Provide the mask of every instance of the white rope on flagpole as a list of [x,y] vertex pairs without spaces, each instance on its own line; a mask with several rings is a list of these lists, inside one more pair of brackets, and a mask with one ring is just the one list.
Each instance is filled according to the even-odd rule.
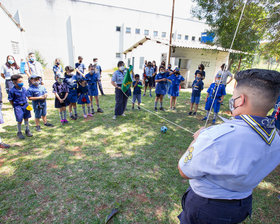
[[222,79],[223,79],[224,74],[225,70],[226,72],[227,66],[229,63],[229,59],[232,48],[237,34],[237,32],[239,28],[241,21],[241,20],[243,16],[246,5],[248,0],[246,0],[242,9],[242,10],[237,26],[235,31],[234,36],[231,43],[228,56],[227,59],[227,65],[224,66],[222,73],[221,80],[219,82],[215,92],[215,97],[214,95],[213,101],[211,105],[210,110],[207,117],[204,127],[206,127],[209,120],[210,115],[215,101],[216,99],[217,93]]

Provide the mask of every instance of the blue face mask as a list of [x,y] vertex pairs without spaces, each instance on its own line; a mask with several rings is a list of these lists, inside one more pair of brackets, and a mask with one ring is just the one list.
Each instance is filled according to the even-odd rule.
[[36,60],[34,58],[30,58],[30,61],[33,62]]
[[10,64],[14,64],[14,60],[8,60],[9,65]]
[[159,73],[163,74],[166,72],[162,71]]
[[24,83],[17,83],[18,87],[21,88],[23,87]]

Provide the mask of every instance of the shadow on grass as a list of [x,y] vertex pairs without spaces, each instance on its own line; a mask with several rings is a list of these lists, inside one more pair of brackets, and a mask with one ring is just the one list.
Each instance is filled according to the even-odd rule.
[[[53,109],[49,110],[49,120],[57,126],[53,128],[44,127],[41,133],[34,133],[34,137],[19,141],[15,140],[16,126],[6,126],[5,138],[15,146],[1,153],[2,173],[0,180],[0,223],[30,222],[41,223],[102,223],[113,208],[118,207],[120,212],[114,219],[113,223],[178,223],[176,216],[181,212],[180,204],[181,198],[189,183],[180,177],[177,170],[177,162],[192,140],[192,136],[184,131],[176,128],[144,111],[127,111],[127,116],[112,120],[114,101],[114,96],[101,97],[101,105],[105,112],[104,114],[96,114],[93,119],[72,121],[69,125],[61,126],[59,122],[58,112]],[[190,94],[183,94],[178,100],[177,112],[159,112],[160,115],[194,131],[204,124],[198,120],[202,113],[198,115],[197,120],[192,117],[186,115],[186,107],[184,103]],[[274,194],[263,198],[268,191],[258,189],[255,201],[255,212],[259,209],[258,197],[264,200],[268,200],[276,207],[273,201]],[[153,108],[153,99],[144,97],[145,107]],[[159,133],[161,125],[165,125],[169,128],[166,134]],[[269,209],[265,209],[264,214],[272,217],[273,213]]]

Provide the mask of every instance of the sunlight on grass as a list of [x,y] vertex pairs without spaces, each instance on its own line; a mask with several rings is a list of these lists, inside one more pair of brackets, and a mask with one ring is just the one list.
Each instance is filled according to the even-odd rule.
[[271,195],[272,193],[272,192],[280,194],[280,190],[278,190],[274,184],[263,180],[258,186],[257,188],[265,190],[268,190],[268,195]]

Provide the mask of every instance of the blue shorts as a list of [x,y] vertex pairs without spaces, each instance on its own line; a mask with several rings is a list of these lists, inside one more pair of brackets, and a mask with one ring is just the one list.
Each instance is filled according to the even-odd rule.
[[133,105],[136,101],[136,99],[138,103],[141,103],[141,94],[133,94],[133,100],[132,98]]
[[35,113],[35,118],[39,119],[40,118],[43,116],[46,116],[47,112],[47,104],[45,103],[41,104],[40,105],[38,104],[34,105],[33,103],[34,115]]
[[25,108],[29,105],[27,104],[26,104],[22,106],[19,105],[14,107],[14,111],[17,123],[18,122],[22,122],[23,119],[26,119],[31,118],[31,114],[29,110],[28,110]]
[[93,85],[89,86],[89,96],[98,96],[98,90],[97,85]]
[[191,96],[191,103],[199,104],[200,100],[200,96],[196,97],[195,96]]
[[[220,109],[220,105],[222,105],[217,101],[220,101],[220,99],[216,99],[213,105],[214,113],[218,113]],[[209,111],[211,107],[213,101],[214,100],[209,97],[207,100],[206,104],[205,105],[205,110]]]
[[69,90],[69,92],[67,98],[68,103],[77,103],[78,99],[77,94],[77,89],[73,90]]

